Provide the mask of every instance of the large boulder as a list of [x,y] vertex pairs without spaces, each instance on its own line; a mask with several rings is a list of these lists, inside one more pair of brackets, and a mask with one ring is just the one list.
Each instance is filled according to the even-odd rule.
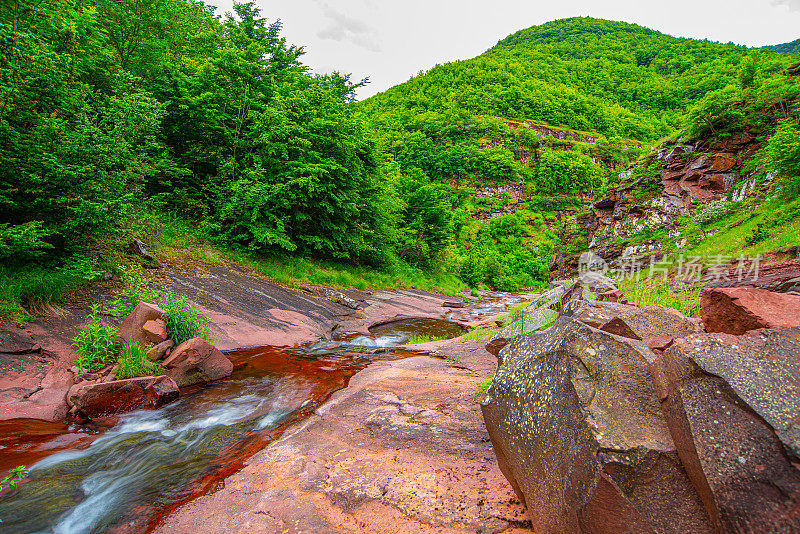
[[176,347],[162,365],[179,386],[184,387],[200,383],[211,382],[229,377],[233,370],[233,364],[215,347],[201,338],[192,338]]
[[150,321],[160,320],[164,312],[161,308],[156,305],[142,302],[138,304],[131,314],[123,320],[120,326],[118,334],[118,342],[122,345],[129,343],[136,343],[142,346],[148,346],[148,336],[144,330],[144,325]]
[[646,342],[655,338],[682,338],[701,331],[699,324],[673,309],[657,306],[649,306],[642,308],[638,308],[625,312],[610,320],[602,326],[600,330],[631,339],[642,340]]
[[129,379],[95,383],[87,382],[76,385],[68,393],[68,403],[90,417],[108,416],[143,408],[157,408],[175,400],[180,396],[177,384],[168,376],[130,378]]
[[800,395],[796,386],[800,383],[800,328],[754,331],[742,336],[702,334],[679,340],[658,357],[654,370],[659,396],[678,454],[718,531],[750,533],[800,533],[800,471],[797,467],[800,450]]
[[[517,337],[500,352],[498,370],[481,408],[501,469],[528,510],[534,531],[541,534],[591,532],[603,533],[632,532],[711,532],[710,521],[680,462],[651,380],[650,367],[657,357],[640,341],[619,337],[590,326],[571,316],[561,315],[552,328],[540,333]],[[575,313],[599,305],[595,303],[577,303]]]
[[744,287],[734,288],[708,288],[703,291],[701,299],[703,321],[708,332],[722,332],[730,334],[739,335],[751,330],[785,326],[800,326],[800,296],[772,292],[764,289]]

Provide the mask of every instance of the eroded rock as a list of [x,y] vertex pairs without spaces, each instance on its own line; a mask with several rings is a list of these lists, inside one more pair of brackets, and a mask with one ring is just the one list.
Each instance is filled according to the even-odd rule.
[[177,399],[179,395],[178,386],[170,377],[164,376],[155,377],[151,376],[105,382],[84,382],[73,387],[68,394],[68,403],[89,417],[93,417],[114,415],[141,408],[157,408]]
[[173,378],[180,388],[200,383],[216,381],[230,376],[233,370],[233,364],[215,347],[201,338],[193,338],[175,347],[171,354],[162,364],[169,376]]
[[751,330],[785,326],[800,326],[800,297],[786,294],[771,292],[764,289],[744,287],[734,288],[708,288],[703,291],[701,299],[703,321],[708,332],[721,332],[739,335]]
[[118,340],[121,346],[127,343],[137,343],[143,346],[147,346],[148,338],[143,329],[145,325],[148,321],[154,321],[161,318],[164,312],[159,306],[143,302],[138,304],[131,314],[122,321],[119,329]]
[[610,320],[602,326],[601,330],[620,336],[647,342],[654,338],[682,338],[700,332],[699,325],[676,310],[658,306],[650,306],[642,308],[636,308],[620,315]]
[[[650,366],[656,357],[642,342],[609,334],[580,322],[575,316],[560,316],[553,327],[542,333],[518,337],[500,352],[498,371],[481,408],[502,470],[521,499],[526,502],[533,529],[538,533],[600,532],[711,532],[710,524],[701,503],[679,461],[651,379]],[[595,307],[597,303],[581,303],[576,308]],[[673,510],[686,511],[676,515]]]
[[800,327],[775,331],[757,331],[743,336],[697,335],[678,341],[660,356],[654,368],[660,399],[680,458],[717,529],[723,532],[800,532],[798,513],[800,506],[800,472],[786,453],[797,456],[800,405],[797,389],[800,366]]

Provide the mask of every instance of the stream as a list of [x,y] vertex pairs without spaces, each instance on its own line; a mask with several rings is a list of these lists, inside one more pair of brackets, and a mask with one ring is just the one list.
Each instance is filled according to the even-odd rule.
[[[280,435],[286,427],[311,413],[334,392],[347,386],[349,379],[375,359],[400,358],[408,355],[391,349],[415,335],[454,337],[465,331],[459,326],[445,320],[419,319],[392,323],[371,329],[372,336],[360,336],[343,342],[327,341],[296,348],[262,347],[227,353],[236,369],[230,378],[184,394],[175,402],[156,410],[141,410],[83,427],[20,419],[0,424],[0,473],[18,464],[29,464],[30,474],[17,489],[0,498],[0,530],[5,533],[54,532],[60,534],[106,532],[145,532],[155,527],[166,514],[191,499],[224,486],[224,478],[241,468],[246,460]],[[507,307],[508,301],[498,297],[486,309],[470,310],[474,317]]]

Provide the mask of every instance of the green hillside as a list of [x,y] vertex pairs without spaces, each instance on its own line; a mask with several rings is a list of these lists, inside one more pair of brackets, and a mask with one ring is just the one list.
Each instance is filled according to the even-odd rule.
[[195,237],[234,254],[279,265],[340,265],[344,272],[380,271],[381,286],[421,279],[453,281],[456,274],[468,285],[510,289],[548,282],[551,255],[564,211],[588,208],[627,168],[647,155],[656,139],[685,133],[708,138],[747,128],[771,136],[780,117],[788,140],[772,156],[792,179],[796,161],[794,144],[797,78],[781,75],[788,57],[775,51],[677,38],[631,24],[587,18],[558,20],[510,35],[477,58],[442,65],[361,103],[354,100],[359,85],[345,75],[316,76],[303,62],[303,47],[286,43],[279,20],[266,19],[252,2],[235,5],[233,13],[221,16],[194,0],[21,1],[0,3],[0,253],[0,321],[5,307],[58,300],[74,285],[120,269],[135,238],[156,246],[157,227],[190,228]]
[[426,73],[367,100],[361,105],[382,129],[412,124],[416,114],[443,113],[456,109],[479,115],[528,118],[581,130],[594,130],[610,137],[615,135],[651,141],[669,134],[681,125],[681,116],[692,103],[707,93],[735,82],[742,63],[755,62],[762,76],[769,76],[785,68],[786,58],[777,52],[715,42],[676,38],[632,24],[589,18],[571,18],[547,23],[518,32],[502,40],[494,47],[476,58],[437,66]]
[[789,54],[800,55],[800,38],[791,42],[768,46],[765,46],[764,48],[772,51],[781,53],[785,54]]

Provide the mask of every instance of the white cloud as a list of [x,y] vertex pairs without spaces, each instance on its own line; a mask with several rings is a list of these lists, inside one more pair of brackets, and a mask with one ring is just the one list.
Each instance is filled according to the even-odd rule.
[[315,0],[318,5],[322,8],[324,16],[329,20],[329,24],[325,27],[317,32],[316,36],[323,40],[331,40],[341,42],[351,42],[357,46],[372,52],[380,52],[381,49],[377,40],[377,31],[372,27],[361,20],[347,15],[333,8],[326,3]]
[[772,4],[775,6],[779,6],[783,5],[788,6],[791,11],[800,11],[800,0],[772,0]]

